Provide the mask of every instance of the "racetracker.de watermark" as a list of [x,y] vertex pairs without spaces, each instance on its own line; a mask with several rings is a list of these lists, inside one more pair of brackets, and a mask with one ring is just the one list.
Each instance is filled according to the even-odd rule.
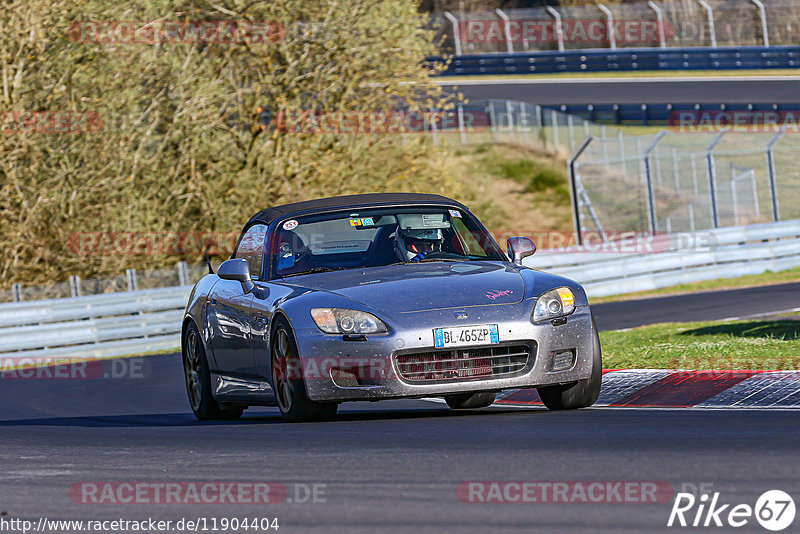
[[560,24],[551,19],[514,19],[509,21],[507,39],[505,22],[499,19],[469,20],[459,22],[459,34],[462,44],[479,43],[502,43],[510,39],[513,44],[553,44],[558,42],[560,33],[564,42],[574,44],[596,44],[608,43],[613,38],[617,44],[647,44],[658,43],[662,37],[666,40],[674,36],[674,27],[668,22],[663,20],[661,30],[659,22],[654,20],[615,19],[612,26],[604,19],[564,18]]
[[103,129],[104,121],[100,113],[92,111],[42,110],[38,111],[16,110],[4,111],[0,110],[0,135],[47,134],[92,133]]
[[20,357],[0,356],[0,379],[69,380],[137,379],[143,379],[150,376],[152,368],[150,360],[143,358],[98,359],[79,361],[73,359],[48,357],[34,357],[24,356]]
[[[281,109],[273,117],[265,113],[262,128],[266,130],[272,130],[283,134],[401,134],[462,131],[466,133],[472,133],[489,130],[493,119],[487,111],[461,110],[430,110],[422,111],[400,110],[378,110],[322,111],[287,109]],[[500,114],[495,115],[495,124]]]
[[273,44],[282,40],[286,35],[285,27],[277,21],[249,21],[245,20],[209,21],[204,20],[178,21],[150,20],[152,21],[79,21],[71,23],[66,32],[69,39],[76,43],[123,44],[171,44],[188,43],[247,44]]
[[112,481],[104,482],[86,481],[72,484],[67,491],[73,503],[89,505],[138,504],[184,505],[199,504],[250,504],[257,505],[289,503],[324,503],[327,499],[327,485],[323,483],[297,483],[287,484],[271,481]]
[[509,503],[522,504],[585,503],[642,504],[668,502],[672,500],[675,491],[671,484],[661,481],[463,481],[456,487],[457,499],[466,503]]
[[675,110],[668,115],[667,124],[669,130],[680,133],[715,133],[719,132],[740,133],[775,133],[782,131],[789,133],[800,133],[800,112],[796,111],[714,110],[693,110],[681,111]]

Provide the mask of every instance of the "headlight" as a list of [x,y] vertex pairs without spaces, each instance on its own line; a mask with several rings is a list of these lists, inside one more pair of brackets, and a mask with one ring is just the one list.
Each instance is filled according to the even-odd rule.
[[368,334],[387,333],[387,327],[380,319],[369,313],[355,310],[335,308],[317,308],[311,310],[311,315],[318,328],[325,333],[338,334]]
[[574,295],[570,289],[565,287],[561,287],[547,292],[538,298],[536,303],[532,319],[535,322],[570,314],[575,310],[575,300]]

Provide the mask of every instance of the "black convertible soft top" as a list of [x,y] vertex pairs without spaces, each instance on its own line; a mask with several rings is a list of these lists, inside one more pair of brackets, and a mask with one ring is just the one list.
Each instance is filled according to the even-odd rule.
[[362,207],[377,205],[406,204],[442,204],[456,206],[468,211],[466,207],[456,201],[440,195],[411,193],[368,193],[325,198],[299,202],[272,207],[256,213],[248,222],[246,228],[255,222],[269,224],[276,219],[289,215],[321,211],[326,211],[333,208]]

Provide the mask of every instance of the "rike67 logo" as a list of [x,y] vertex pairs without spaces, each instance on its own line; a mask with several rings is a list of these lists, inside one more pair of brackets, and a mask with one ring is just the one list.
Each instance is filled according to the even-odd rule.
[[720,492],[715,492],[711,495],[703,492],[698,498],[692,493],[681,492],[677,494],[667,523],[668,527],[678,526],[683,527],[718,527],[727,526],[737,528],[751,523],[753,519],[764,528],[771,531],[781,531],[793,524],[796,512],[795,503],[790,495],[780,490],[769,490],[760,495],[753,506],[747,503],[733,504],[720,502]]

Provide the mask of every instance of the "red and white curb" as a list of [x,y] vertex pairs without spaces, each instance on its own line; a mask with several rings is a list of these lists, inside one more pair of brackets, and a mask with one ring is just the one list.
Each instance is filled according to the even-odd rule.
[[[800,408],[800,371],[747,371],[725,370],[718,371],[625,369],[604,371],[601,393],[594,406],[621,407],[709,408]],[[537,406],[542,404],[535,389],[505,390],[499,394],[494,406]]]

